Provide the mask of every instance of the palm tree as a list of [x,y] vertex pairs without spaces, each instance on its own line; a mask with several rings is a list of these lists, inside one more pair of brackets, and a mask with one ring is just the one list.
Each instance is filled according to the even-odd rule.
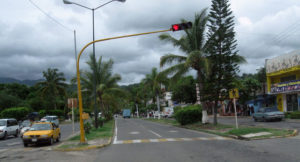
[[45,79],[45,81],[42,81],[36,84],[38,85],[36,86],[40,87],[40,91],[43,97],[44,96],[48,96],[50,99],[50,101],[54,107],[55,110],[57,108],[56,97],[63,95],[66,95],[66,93],[65,89],[67,85],[65,82],[67,80],[64,78],[64,74],[62,72],[58,72],[58,69],[55,68],[55,69],[48,68],[47,71],[43,71],[43,75]]
[[[93,86],[94,76],[96,80],[96,89],[98,100],[100,104],[102,112],[106,118],[110,118],[112,116],[108,113],[110,112],[109,108],[111,105],[111,100],[117,97],[121,97],[125,95],[124,91],[117,86],[117,82],[121,80],[121,76],[118,74],[112,74],[113,62],[111,59],[107,61],[102,61],[102,57],[100,57],[98,61],[91,55],[90,56],[90,60],[86,63],[89,65],[90,69],[89,71],[84,71],[81,79],[82,81],[83,89],[85,89],[91,96],[92,97]],[[94,116],[97,118],[97,114]],[[95,121],[95,126],[97,127],[96,123]]]
[[[199,13],[201,14],[196,14],[192,28],[184,31],[186,34],[179,39],[177,39],[168,34],[163,34],[158,37],[162,40],[165,40],[170,42],[184,52],[186,56],[172,54],[168,54],[162,57],[161,56],[160,65],[162,67],[168,64],[172,64],[174,66],[169,67],[160,73],[167,76],[173,75],[171,79],[176,80],[188,72],[192,69],[197,70],[197,79],[199,84],[200,92],[203,88],[203,80],[205,76],[208,72],[209,61],[205,56],[205,30],[208,19],[206,12],[206,8]],[[204,106],[203,109],[203,118],[205,121],[206,117],[205,114],[207,114]],[[186,20],[182,20],[182,22],[186,22]],[[175,65],[172,63],[177,63]]]
[[152,101],[155,101],[155,97],[156,98],[156,102],[158,111],[160,111],[160,103],[159,96],[161,92],[161,84],[165,84],[165,86],[168,82],[167,78],[164,77],[164,75],[159,75],[158,71],[157,73],[157,68],[152,68],[152,69],[151,73],[146,75],[146,77],[142,80],[142,84],[144,84],[146,89],[147,88],[151,90],[150,91],[152,97]]

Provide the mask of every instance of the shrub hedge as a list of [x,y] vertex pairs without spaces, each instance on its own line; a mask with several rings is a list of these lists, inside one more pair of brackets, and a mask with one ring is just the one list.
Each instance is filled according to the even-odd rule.
[[183,108],[179,110],[175,113],[175,119],[182,125],[191,124],[202,120],[202,109],[200,105],[192,105]]
[[300,119],[300,112],[298,111],[294,111],[296,112],[291,112],[290,114],[290,118],[293,119]]
[[14,108],[10,108],[3,110],[0,114],[1,118],[14,118],[18,120],[20,120],[26,118],[28,114],[32,111],[32,109],[25,107],[16,107]]

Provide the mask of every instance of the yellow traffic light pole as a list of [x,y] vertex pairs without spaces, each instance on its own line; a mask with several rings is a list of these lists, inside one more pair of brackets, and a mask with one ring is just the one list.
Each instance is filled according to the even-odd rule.
[[79,63],[80,58],[84,50],[89,46],[94,43],[99,42],[122,38],[131,37],[142,35],[144,35],[158,33],[172,31],[172,27],[171,29],[157,31],[142,33],[127,35],[114,37],[102,39],[96,40],[89,43],[83,47],[79,54],[77,58],[77,82],[78,94],[79,104],[80,122],[80,143],[86,143],[85,138],[85,134],[84,129],[82,116],[83,112],[82,98],[81,89],[80,80]]

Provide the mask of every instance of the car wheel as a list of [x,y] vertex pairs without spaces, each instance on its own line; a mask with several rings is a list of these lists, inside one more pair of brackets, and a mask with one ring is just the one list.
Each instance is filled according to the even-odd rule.
[[5,132],[3,138],[1,139],[5,140],[7,137],[7,132]]
[[61,135],[60,133],[56,140],[56,142],[59,142],[61,137]]
[[14,136],[17,137],[18,137],[19,133],[19,131],[17,129],[16,132]]
[[52,145],[53,143],[53,137],[51,137],[50,140],[49,145]]
[[28,147],[28,144],[27,143],[23,143],[24,145],[24,147]]

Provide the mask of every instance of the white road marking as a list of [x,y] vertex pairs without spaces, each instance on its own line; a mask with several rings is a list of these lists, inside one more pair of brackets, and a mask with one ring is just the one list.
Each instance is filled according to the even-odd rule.
[[151,130],[147,130],[150,132],[159,137],[163,137],[162,136],[155,132]]
[[115,121],[115,136],[113,144],[117,144],[117,118]]
[[149,139],[150,142],[159,142],[159,140],[157,139]]
[[128,133],[131,134],[140,134],[140,132],[136,132],[138,131],[134,132],[136,131]]
[[196,137],[194,138],[166,138],[150,139],[143,139],[127,140],[123,140],[114,142],[113,144],[125,144],[142,143],[152,143],[169,142],[173,142],[190,141],[199,141],[216,140],[231,140],[230,138],[220,137]]
[[167,132],[175,133],[179,131],[174,130],[171,130]]

